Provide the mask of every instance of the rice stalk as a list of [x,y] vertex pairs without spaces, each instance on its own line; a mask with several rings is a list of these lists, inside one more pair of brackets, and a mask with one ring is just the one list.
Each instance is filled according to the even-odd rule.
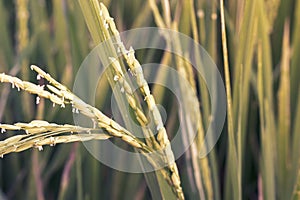
[[156,4],[155,0],[148,0],[150,6],[154,16],[155,21],[158,27],[162,28],[166,28],[166,25],[164,21],[162,16],[161,15],[159,10]]
[[[300,195],[300,159],[299,155],[300,131],[300,125],[299,123],[295,123],[293,128],[292,147],[292,167],[289,180],[290,185],[289,186],[290,190],[292,190],[292,198],[295,199],[299,199]],[[298,93],[298,102],[296,112],[296,116],[295,121],[299,121],[300,119],[300,90]],[[294,175],[297,174],[297,176]]]
[[220,0],[221,25],[221,32],[222,40],[224,69],[225,73],[225,80],[227,100],[227,110],[228,132],[228,146],[229,156],[228,161],[229,161],[227,166],[229,171],[229,176],[231,183],[232,187],[231,189],[233,193],[233,199],[241,199],[242,195],[241,184],[241,171],[236,172],[235,166],[236,168],[237,166],[239,170],[240,169],[238,160],[240,151],[239,153],[237,150],[237,145],[236,140],[234,134],[234,129],[233,116],[232,111],[233,113],[231,90],[230,76],[228,56],[227,42],[225,24],[224,9],[223,0]]
[[261,162],[260,164],[262,180],[262,193],[261,195],[265,198],[275,198],[275,180],[274,173],[275,175],[274,162],[274,156],[272,155],[274,151],[274,144],[270,134],[274,132],[269,130],[270,128],[270,122],[268,119],[268,115],[267,111],[270,111],[265,107],[269,106],[267,103],[264,92],[265,84],[264,77],[265,75],[263,69],[263,60],[262,45],[259,39],[257,54],[258,54],[258,61],[257,66],[258,70],[257,75],[258,85],[257,83],[258,91],[258,98],[260,107],[259,112],[261,124],[260,128],[261,133],[260,136],[263,144],[261,152]]
[[[29,38],[28,21],[29,17],[28,6],[28,0],[17,0],[16,3],[17,12],[16,13],[18,29],[17,40],[18,45],[17,47],[18,55],[19,53],[21,60],[18,62],[20,62],[22,78],[24,79],[28,79],[29,77],[29,71],[27,67],[28,65],[28,61],[26,57],[24,57],[26,48],[28,44]],[[32,100],[30,95],[26,93],[23,93],[22,96],[25,106],[22,107],[24,113],[26,117],[32,117],[33,115],[33,108],[31,103],[30,103]]]
[[[110,16],[106,7],[101,3],[100,4],[96,1],[91,1],[91,4],[84,3],[80,1],[82,5],[83,10],[87,9],[91,9],[99,24],[96,25],[88,24],[92,34],[95,38],[95,42],[99,42],[113,38],[116,40],[113,45],[109,42],[109,48],[114,57],[113,62],[116,58],[116,52],[120,52],[134,77],[136,82],[143,97],[147,104],[149,110],[154,120],[155,129],[158,132],[156,138],[155,138],[158,144],[153,147],[159,147],[158,151],[159,150],[163,152],[165,161],[168,165],[166,169],[168,171],[162,170],[162,174],[169,183],[172,187],[175,193],[179,199],[183,199],[184,197],[180,183],[180,179],[176,163],[174,162],[174,158],[173,153],[170,147],[170,143],[158,109],[155,103],[154,98],[151,93],[147,82],[144,77],[142,68],[139,62],[135,57],[135,53],[132,47],[128,50],[126,49],[121,40],[119,33],[113,20]],[[100,37],[93,34],[99,31],[100,29]],[[95,30],[95,27],[99,27],[99,30]],[[114,74],[114,78],[119,74]],[[119,68],[118,67],[118,71],[121,72]],[[143,123],[140,125],[143,127]],[[118,80],[119,77],[115,78]]]
[[[176,57],[176,67],[179,72],[189,83],[193,91],[192,93],[185,92],[189,90],[178,80],[179,87],[182,94],[183,105],[183,109],[186,116],[191,116],[195,117],[195,120],[190,120],[194,122],[189,121],[189,119],[182,119],[183,123],[182,126],[185,131],[183,134],[183,142],[186,143],[192,140],[190,131],[188,127],[191,122],[198,128],[197,133],[197,142],[192,142],[190,152],[187,152],[187,158],[191,158],[192,168],[194,172],[193,176],[189,176],[192,174],[188,174],[191,186],[196,185],[198,193],[196,198],[207,199],[205,198],[211,199],[213,198],[211,174],[207,158],[203,158],[199,159],[198,154],[200,150],[201,145],[203,145],[204,137],[204,129],[203,129],[201,112],[199,112],[200,105],[199,104],[196,95],[197,88],[196,87],[196,83],[194,79],[193,69],[192,65],[177,56]],[[174,21],[172,21],[172,29],[178,32],[179,24],[186,25],[185,29],[189,29],[190,25],[193,33],[194,39],[198,40],[198,35],[195,16],[194,8],[192,0],[187,2],[189,3],[183,5],[186,12],[184,12],[185,15],[176,15],[175,13]],[[173,35],[164,35],[167,43],[167,46],[170,45],[178,52],[182,52],[182,48],[180,43],[177,37]],[[156,13],[157,4],[151,6],[154,17],[160,18]],[[191,17],[192,21],[191,23],[184,24],[183,20]],[[197,64],[202,63],[199,60],[198,56],[200,52],[195,52],[196,56]],[[168,19],[165,17],[162,19],[163,23],[167,24]],[[182,32],[184,27],[180,27]],[[166,4],[165,0],[162,4]],[[156,25],[160,27],[160,23]],[[193,104],[193,108],[189,107]],[[188,54],[188,51],[183,53]],[[172,45],[170,41],[173,41]],[[186,161],[190,163],[190,160]],[[204,92],[202,95],[205,96]],[[180,7],[180,4],[177,5]],[[185,16],[187,14],[189,16]],[[205,107],[206,108],[210,106]]]
[[280,5],[280,0],[268,0],[265,2],[266,6],[266,11],[268,20],[270,25],[269,27],[269,31],[271,32],[276,18],[278,14],[278,9]]
[[279,89],[278,94],[278,139],[277,143],[278,147],[277,146],[278,152],[278,177],[279,187],[281,191],[279,194],[285,196],[281,196],[281,198],[289,198],[284,195],[287,190],[286,185],[287,187],[288,169],[288,165],[290,161],[289,155],[290,149],[290,132],[291,134],[290,127],[290,120],[291,122],[290,113],[290,64],[289,66],[290,60],[289,33],[289,29],[290,29],[288,20],[286,21],[284,34],[282,43],[283,51],[281,61],[281,72]]
[[[108,139],[113,136],[106,134],[101,134],[98,132],[103,132],[103,130],[94,128],[85,128],[77,126],[67,124],[63,125],[59,125],[54,123],[48,123],[47,121],[39,120],[35,120],[28,123],[15,123],[14,125],[4,124],[0,124],[1,132],[2,134],[9,130],[18,131],[23,130],[27,134],[17,135],[11,136],[4,140],[0,141],[0,153],[1,157],[9,153],[23,151],[33,147],[43,151],[43,146],[47,145],[54,146],[60,143],[68,143],[81,141],[98,140],[103,140]],[[77,132],[80,134],[62,135],[64,133],[74,133]]]
[[21,79],[4,74],[5,73],[0,74],[0,78],[1,82],[7,82],[12,84],[12,87],[15,87],[19,90],[24,90],[30,93],[38,95],[36,99],[36,103],[38,104],[41,97],[48,99],[53,102],[53,106],[60,105],[63,109],[66,104],[71,104],[73,108],[73,113],[80,113],[92,119],[99,127],[103,128],[116,137],[121,137],[125,141],[138,148],[144,149],[147,152],[151,152],[144,143],[140,141],[132,134],[122,127],[117,123],[106,116],[100,111],[94,107],[87,104],[71,92],[63,85],[58,82],[54,79],[48,74],[36,66],[32,65],[30,69],[35,70],[38,74],[38,78],[43,78],[47,80],[51,85],[47,85],[47,87],[51,92],[44,89],[44,86],[36,85],[30,82],[19,80]]
[[[300,13],[298,12],[294,12],[294,14],[293,19],[291,16],[291,26],[293,26],[293,28],[291,40],[291,46],[292,50],[291,55],[291,65],[290,69],[291,75],[291,86],[290,90],[295,93],[291,95],[291,108],[295,108],[297,107],[297,97],[298,99],[297,91],[299,91],[300,82],[298,76],[300,72],[300,66],[299,68],[300,63],[300,59],[298,55],[298,53],[300,50],[300,37],[298,37],[298,33],[300,32]],[[295,11],[299,10],[300,8],[300,1],[298,0],[295,3]],[[294,119],[296,115],[295,109],[291,109],[291,119]],[[295,119],[293,123],[296,123]],[[292,18],[294,22],[292,23]]]
[[251,84],[252,78],[251,74],[253,73],[253,61],[255,50],[255,46],[257,42],[257,32],[258,20],[256,8],[256,1],[250,2],[245,1],[240,7],[243,10],[237,11],[241,16],[237,17],[237,26],[233,40],[236,44],[235,49],[236,53],[233,53],[234,57],[233,74],[232,78],[233,80],[233,119],[238,123],[235,123],[236,136],[238,156],[238,167],[241,172],[240,178],[247,176],[244,172],[247,165],[243,165],[246,161],[244,158],[246,153],[247,131],[247,125],[250,119],[248,119],[249,113],[249,107],[244,105],[248,105],[250,101]]
[[[87,104],[67,89],[67,87],[59,83],[48,74],[36,66],[32,65],[30,68],[38,73],[37,79],[44,78],[50,83],[47,87],[49,91],[45,90],[44,86],[36,85],[30,82],[19,80],[21,79],[4,74],[5,73],[0,74],[0,81],[10,83],[19,90],[24,90],[30,93],[38,95],[36,101],[37,105],[39,102],[41,97],[48,99],[53,102],[53,106],[59,105],[63,108],[68,104],[72,105],[74,113],[80,113],[90,118],[94,122],[94,126],[98,126],[104,130],[106,134],[97,136],[95,135],[90,136],[78,135],[83,137],[69,136],[61,136],[53,137],[59,134],[67,132],[78,132],[82,131],[93,132],[93,129],[87,129],[80,127],[71,127],[67,126],[69,129],[65,127],[57,127],[56,125],[50,124],[50,128],[54,125],[54,130],[49,128],[48,122],[39,120],[29,124],[23,123],[14,124],[13,126],[9,125],[3,125],[3,132],[7,129],[17,130],[22,129],[28,133],[35,134],[29,137],[25,135],[19,135],[8,138],[2,142],[1,155],[13,152],[19,152],[34,147],[35,147],[42,151],[42,146],[47,144],[62,143],[66,143],[78,141],[83,141],[97,139],[106,139],[110,137],[114,137],[119,138],[142,153],[154,167],[166,162],[165,158],[161,158],[161,152],[159,152],[150,156],[147,154],[155,152],[152,148],[141,141],[127,130],[119,125],[118,123],[104,115],[101,111]],[[174,184],[172,183],[177,180],[167,171],[162,170],[162,174],[169,184]]]
[[[134,76],[127,76],[128,66],[124,53],[131,54],[131,49],[121,52],[109,23],[100,14],[101,7],[98,0],[79,0],[80,4],[72,0],[28,0],[0,1],[0,72],[6,72],[11,76],[0,75],[4,81],[12,84],[1,84],[0,121],[10,123],[0,125],[0,151],[6,155],[4,159],[0,159],[0,199],[40,199],[53,196],[70,199],[121,198],[135,199],[147,198],[151,194],[153,199],[177,199],[172,180],[172,174],[168,167],[145,175],[147,183],[142,178],[142,174],[136,175],[118,172],[110,169],[91,157],[81,145],[76,151],[76,165],[68,174],[69,178],[68,186],[59,188],[59,176],[63,169],[71,169],[65,165],[70,153],[70,145],[56,145],[55,149],[47,147],[58,143],[81,142],[87,140],[103,140],[112,139],[138,152],[148,155],[142,148],[133,147],[142,142],[151,153],[162,148],[156,137],[157,127],[153,122],[152,113],[148,114],[148,104],[142,92],[133,87],[137,84]],[[225,2],[224,11],[230,80],[232,91],[232,106],[233,136],[228,137],[229,132],[224,131],[214,149],[217,154],[214,161],[214,152],[210,152],[207,158],[197,159],[207,126],[212,122],[211,105],[205,82],[191,70],[190,64],[166,52],[145,53],[139,50],[135,56],[141,57],[143,63],[148,63],[163,55],[160,65],[174,65],[190,84],[194,91],[188,94],[186,86],[176,82],[182,95],[180,102],[183,107],[181,128],[190,123],[199,128],[195,142],[176,163],[180,166],[180,173],[184,194],[187,199],[235,199],[240,189],[242,199],[300,199],[300,122],[300,92],[299,88],[300,60],[299,54],[300,50],[300,11],[300,0],[267,0],[263,1],[229,0]],[[177,1],[159,0],[137,1],[104,0],[103,2],[117,18],[115,20],[119,30],[141,27],[155,26],[175,30],[185,34],[201,44],[218,65],[222,64],[221,34],[218,1],[197,0]],[[70,95],[67,87],[60,87],[59,82],[70,87],[72,75],[77,70],[85,56],[93,46],[86,25],[90,30],[95,46],[106,39],[103,55],[107,62],[107,79],[99,83],[97,90],[97,106],[106,109],[110,99],[108,83],[114,88],[113,92],[125,125],[121,131],[115,124],[101,115],[99,120],[99,113],[83,99]],[[165,125],[172,138],[178,126],[178,109],[175,101],[170,101],[169,92],[154,85],[151,92],[156,103],[168,103],[167,107],[170,111]],[[43,80],[37,82],[48,82],[44,87],[31,80],[27,61],[46,66],[47,72],[60,81],[56,83]],[[94,123],[94,127],[77,127],[68,123],[72,114],[62,107],[71,108],[75,115],[84,115]],[[12,90],[11,87],[33,93],[31,100],[24,102],[24,95]],[[170,81],[168,74],[159,70],[156,74],[156,78],[163,81]],[[167,48],[177,39],[165,34]],[[189,129],[186,128],[180,142],[185,143],[189,138]],[[159,152],[157,162],[164,163],[164,152]],[[136,132],[145,134],[143,139],[132,138]],[[23,103],[31,105],[30,120],[26,113],[29,108]],[[10,153],[28,149],[33,150],[10,155]],[[125,113],[130,108],[129,118],[124,118]],[[128,140],[134,140],[133,144],[127,146]],[[179,49],[183,47],[179,42],[175,48]],[[55,118],[58,124],[49,123]],[[184,57],[188,57],[190,52],[184,52]],[[16,95],[22,95],[21,99],[15,99]],[[149,71],[145,67],[144,76]],[[198,58],[196,65],[202,63]],[[37,151],[44,149],[42,155]],[[34,101],[40,105],[34,107]],[[190,121],[188,115],[194,115]],[[47,74],[40,72],[47,78]]]
[[10,69],[8,68],[9,66],[13,66],[13,47],[9,38],[10,32],[9,34],[8,24],[9,26],[8,19],[8,12],[5,7],[3,1],[1,1],[0,4],[0,19],[3,19],[1,20],[0,21],[0,47],[1,45],[0,54],[0,70],[6,70]]

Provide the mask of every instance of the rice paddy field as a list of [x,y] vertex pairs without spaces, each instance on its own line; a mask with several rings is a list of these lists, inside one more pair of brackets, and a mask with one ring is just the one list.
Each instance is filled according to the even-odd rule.
[[300,0],[138,0],[0,0],[0,200],[21,199],[35,199],[39,200],[66,199],[88,200],[99,199],[182,199],[300,199],[300,36]]

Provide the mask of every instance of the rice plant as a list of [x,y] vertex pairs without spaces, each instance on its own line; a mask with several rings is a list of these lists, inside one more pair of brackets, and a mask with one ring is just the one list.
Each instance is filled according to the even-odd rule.
[[[241,0],[216,1],[190,0],[183,1],[153,0],[144,1],[90,0],[54,0],[50,1],[17,0],[13,1],[0,1],[0,131],[0,199],[182,199],[299,199],[300,189],[299,143],[300,139],[300,105],[299,86],[300,62],[299,53],[300,41],[297,35],[300,29],[300,1],[260,0],[247,1]],[[184,58],[167,51],[135,50],[134,46],[129,48],[122,36],[123,31],[142,27],[155,27],[183,33],[205,49],[220,71],[226,91],[226,99],[213,102],[205,78],[195,71],[194,66]],[[131,173],[118,171],[100,162],[90,154],[85,144],[95,141],[108,141],[129,152],[138,153],[141,168],[149,166],[155,170],[143,173]],[[100,80],[95,91],[95,105],[88,102],[89,97],[76,94],[72,85],[76,83],[76,76],[84,59],[93,48],[104,43],[103,48],[96,53],[108,60],[104,78]],[[172,66],[184,79],[175,81],[180,102],[176,102],[168,89],[148,82],[147,77],[151,73],[144,63],[157,63],[161,66]],[[210,144],[204,142],[211,124],[216,118],[213,108],[214,103],[226,105],[226,122],[217,143],[207,156],[200,157],[202,148],[208,149]],[[200,66],[204,58],[196,55],[194,49],[187,50],[186,45],[175,35],[161,32],[164,45],[193,58]],[[191,142],[182,156],[175,160],[177,150],[172,143],[178,128],[182,129],[179,146]],[[160,82],[170,81],[171,75],[161,68],[152,76]],[[121,116],[113,116],[111,98],[114,94]],[[89,127],[74,123],[73,116],[81,116],[88,121]],[[121,155],[113,158],[116,163],[127,163]],[[159,105],[163,106],[167,116],[165,120]],[[92,72],[87,79],[87,87],[91,78],[97,72]],[[97,143],[89,143],[93,148],[98,148]],[[140,136],[133,130],[140,130]]]

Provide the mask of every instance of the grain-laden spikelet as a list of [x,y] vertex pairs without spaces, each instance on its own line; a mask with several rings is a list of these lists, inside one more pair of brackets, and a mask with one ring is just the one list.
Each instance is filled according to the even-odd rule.
[[118,60],[117,59],[113,57],[109,57],[109,61],[110,60],[112,65],[114,69],[117,73],[118,74],[121,76],[123,76],[124,75],[120,64]]
[[[166,155],[165,160],[166,163],[174,163],[175,161],[174,155],[171,150],[172,150],[171,148],[170,141],[163,150],[165,155]],[[174,171],[178,174],[176,175],[179,176],[178,173],[178,169],[176,168],[171,170]]]
[[136,119],[141,126],[143,127],[147,125],[139,116],[136,116]]
[[92,110],[92,111],[99,121],[102,121],[103,118],[103,121],[106,117],[107,118],[101,111],[93,107]]
[[115,131],[115,129],[111,127],[111,125],[106,123],[100,122],[98,122],[98,126],[105,129],[110,128],[114,129]]
[[99,115],[101,113],[95,113],[94,111],[94,113],[97,118],[99,122],[97,123],[101,124],[110,125],[110,124],[112,120],[108,117],[103,114]]
[[50,100],[54,103],[60,105],[64,105],[64,100],[60,98],[54,94],[51,94],[50,96]]
[[[81,113],[82,114],[92,119],[92,118],[96,118],[95,114],[92,112],[87,108],[85,109],[79,109]],[[75,107],[77,107],[76,105]]]
[[85,102],[78,98],[74,98],[72,102],[70,103],[74,104],[72,105],[81,111],[85,110],[87,108],[87,104]]
[[136,82],[140,82],[140,89],[144,95],[146,97],[150,95],[150,90],[147,83],[144,79],[138,78],[142,80]]
[[140,77],[143,73],[142,67],[141,67],[140,63],[136,60],[135,60],[132,67],[131,66],[131,70],[136,77]]
[[67,143],[68,142],[68,138],[60,136],[59,136],[57,137],[56,138],[56,143]]
[[[130,145],[140,149],[144,152],[151,152],[154,150],[137,139],[131,133],[109,118],[97,109],[87,104],[72,93],[64,86],[59,83],[48,74],[36,66],[32,66],[30,67],[38,73],[38,77],[43,77],[54,86],[47,85],[47,87],[51,92],[44,90],[44,86],[41,86],[9,76],[4,74],[0,75],[1,80],[12,83],[12,85],[22,89],[33,94],[37,94],[38,96],[50,99],[53,103],[62,105],[64,107],[64,103],[70,103],[75,110],[79,110],[84,114],[92,119],[97,119],[100,127],[104,128],[113,136],[118,137]],[[58,143],[63,143],[95,139],[106,139],[112,136],[106,135],[104,136],[97,134],[97,135],[79,138],[75,136],[61,136],[51,137],[55,134],[60,134],[66,132],[73,132],[85,131],[90,133],[90,129],[66,125],[67,127],[42,121],[34,121],[28,124],[24,123],[17,123],[10,127],[12,129],[21,129],[26,131],[27,135],[20,135],[11,137],[4,141],[0,141],[1,146],[0,149],[0,156],[3,157],[3,155],[8,153],[25,150],[32,147],[38,148],[40,151],[43,150],[43,145],[48,145],[52,146]],[[136,107],[136,102],[133,102],[131,96],[133,93],[128,83],[123,79],[123,90],[126,90],[127,98],[131,100],[132,107]],[[137,110],[137,118],[143,119],[142,123],[148,122],[142,111]],[[32,134],[40,134],[44,134],[36,139],[30,138]],[[22,137],[30,137],[23,141]]]
[[157,107],[155,106],[152,111],[153,113],[154,122],[157,126],[157,131],[161,128],[159,127],[163,127],[162,120],[160,113]]
[[29,124],[37,127],[49,126],[51,124],[49,122],[42,120],[34,120],[29,123]]
[[46,85],[49,90],[59,96],[63,96],[63,94],[61,90],[59,90],[53,86],[51,85]]
[[[132,47],[130,47],[129,51],[126,51],[122,42],[118,42],[119,48],[124,52],[122,52],[129,65],[130,69],[136,77],[137,84],[139,85],[141,91],[145,97],[145,99],[149,96],[151,95],[149,87],[145,79],[144,80],[142,69],[140,63],[135,59],[134,55],[134,51]],[[137,115],[137,120],[138,120],[140,124],[148,124],[148,120],[147,119],[141,111],[137,109],[136,111]],[[161,118],[159,112],[157,116],[157,111],[153,114],[156,120],[155,121],[156,127],[157,125],[157,130],[158,130],[164,127],[163,126]],[[152,99],[148,102],[147,102],[151,112],[155,107],[156,107],[154,99]],[[167,143],[168,139],[166,135],[160,142]],[[119,38],[119,34],[117,30],[114,30],[113,32],[116,33],[117,40]],[[103,9],[106,9],[104,5],[102,5]],[[165,146],[165,143],[160,145]],[[111,27],[115,28],[114,26]]]
[[35,143],[35,144],[40,146],[47,145],[53,146],[58,142],[53,138],[55,137],[48,137],[50,138],[46,138],[42,140]]
[[44,90],[43,86],[36,85],[32,83],[25,81],[23,81],[15,77],[10,76],[3,73],[1,75],[0,73],[0,78],[2,82],[4,82],[11,83],[13,87],[17,87],[19,91],[21,89],[33,94],[36,94],[42,97],[48,98],[52,95],[49,92]]
[[[0,148],[0,154],[3,155],[12,152],[17,152],[25,150],[32,147],[35,147],[42,151],[42,145],[48,145],[53,146],[57,143],[73,142],[78,141],[84,141],[88,140],[95,139],[101,140],[110,138],[111,136],[104,134],[80,134],[82,135],[76,134],[78,135],[72,135],[52,137],[44,138],[44,136],[40,136],[40,137],[33,140],[32,141],[29,137],[26,142],[21,140],[22,138],[28,135],[22,135],[14,136],[3,141],[0,141],[1,146],[6,148]],[[35,120],[28,124],[22,123],[16,123],[23,127],[22,129],[26,130],[27,132],[31,132],[31,130],[36,130],[41,132],[38,133],[44,133],[50,130],[54,129],[54,133],[48,132],[50,135],[58,133],[74,131],[80,132],[90,132],[91,129],[65,124],[67,125],[59,125],[41,120]],[[17,126],[5,126],[6,128],[13,129],[17,129]]]
[[47,99],[50,99],[51,93],[47,91],[44,90],[36,94],[39,95],[37,96],[43,97]]
[[136,109],[137,115],[137,117],[143,122],[141,124],[147,125],[148,124],[148,120],[143,112],[139,109],[137,111]]
[[179,186],[180,184],[179,178],[176,173],[172,173],[171,177],[172,181],[172,182],[175,186]]
[[26,131],[27,134],[35,134],[45,132],[47,131],[47,129],[42,127],[36,127],[34,128],[27,128]]
[[133,93],[133,92],[130,85],[129,85],[127,81],[124,81],[122,86],[123,86],[127,94],[132,95]]
[[24,90],[25,90],[29,92],[30,93],[37,94],[43,91],[44,90],[42,86],[36,85],[30,82],[24,81],[23,80]]
[[24,88],[24,86],[23,82],[19,79],[15,77],[9,76],[11,75],[6,75],[5,73],[1,73],[0,76],[0,81],[2,82],[6,82],[11,83],[13,88],[14,88],[15,85],[18,89],[19,90]]
[[[116,75],[114,78],[114,80],[119,82],[121,85],[121,92],[125,92],[126,98],[131,108],[135,111],[136,117],[139,123],[143,126],[149,123],[146,117],[142,111],[137,107],[137,104],[135,99],[133,96],[133,92],[130,85],[129,84],[124,78],[123,74],[121,70],[121,67],[119,63],[116,59],[113,60],[115,71],[120,75]],[[112,58],[111,59],[112,61]]]
[[56,123],[56,125],[65,129],[69,129],[75,132],[80,131],[84,129],[87,129],[82,127],[66,124],[62,125],[57,125]]
[[123,129],[119,124],[114,121],[111,120],[110,123],[111,126],[115,129],[119,131],[122,131]]
[[42,146],[47,145],[53,146],[55,140],[55,144],[58,143],[66,143],[81,141],[80,138],[73,135],[69,135],[67,136],[58,136],[54,138],[56,139],[51,138],[47,138],[39,141],[35,143],[37,147],[38,146]]
[[14,135],[16,136],[12,136],[8,138],[3,141],[2,141],[4,145],[13,144],[18,142],[27,135]]
[[21,128],[17,126],[8,124],[0,124],[0,128],[2,129],[9,130],[20,130]]
[[43,71],[43,70],[38,67],[34,65],[31,65],[30,68],[38,73],[41,77],[45,79],[59,89],[62,90],[66,91],[67,89],[67,87],[61,84],[54,79],[47,73]]
[[17,147],[15,151],[16,152],[20,152],[31,148],[36,144],[32,141],[29,141],[25,143],[18,146]]
[[137,148],[140,148],[143,147],[130,136],[126,135],[123,135],[122,138],[124,141],[133,146]]
[[[69,103],[84,114],[92,119],[97,119],[99,125],[107,130],[113,136],[122,138],[126,142],[134,147],[140,148],[144,147],[142,142],[141,144],[135,140],[131,133],[109,118],[97,109],[87,104],[70,92],[67,88],[56,81],[49,75],[36,66],[31,66],[32,69],[38,72],[39,76],[44,78],[56,87],[47,84],[47,88],[53,93],[44,90],[44,86],[36,85],[30,82],[25,81],[3,74],[0,75],[0,79],[4,82],[9,82],[18,86],[28,92],[50,99],[53,103],[63,105],[65,103]],[[30,123],[17,123],[13,125],[2,125],[2,132],[4,132],[6,128],[9,130],[25,130],[27,134],[25,135],[19,135],[11,137],[3,141],[0,141],[1,146],[6,148],[0,148],[0,153],[1,157],[5,154],[12,152],[25,150],[32,147],[35,147],[41,150],[43,145],[49,144],[52,146],[58,143],[62,143],[95,139],[106,139],[112,136],[107,135],[89,135],[88,137],[81,135],[81,139],[77,136],[62,136],[52,137],[53,134],[60,134],[64,132],[86,132],[90,133],[90,129],[69,125],[59,125],[41,120],[35,120]],[[31,134],[38,134],[42,134],[47,133],[47,134],[38,138],[33,141],[28,138],[30,140],[23,141],[26,143],[18,144],[23,137],[30,137]],[[149,147],[144,150],[149,152]],[[46,137],[51,136],[50,139]],[[69,99],[69,102],[65,101]],[[128,89],[129,92],[132,92]],[[127,134],[127,136],[123,135]]]
[[[103,20],[108,26],[104,27],[103,34],[107,38],[107,34],[109,38],[112,34],[115,36],[114,39],[115,40],[114,44],[117,45],[117,49],[116,49],[118,54],[123,56],[127,60],[131,60],[132,63],[137,62],[134,58],[134,49],[131,47],[128,52],[123,44],[123,43],[114,23],[113,18],[110,17],[108,11],[105,6],[101,3],[100,4],[100,13],[102,13],[100,16],[101,19],[98,21],[102,24]],[[114,77],[114,81],[118,81],[121,85],[121,93],[125,92],[126,98],[131,108],[133,108],[134,112],[136,116],[136,119],[142,127],[144,127],[148,124],[148,120],[141,109],[138,106],[138,102],[134,99],[132,90],[129,84],[125,81],[123,77],[118,74]],[[145,136],[147,139],[145,140],[149,140],[149,138],[153,136],[153,134],[147,134],[148,132],[152,132],[148,126],[146,130],[148,131],[144,132]],[[149,141],[146,142],[149,146],[152,143]],[[139,68],[140,67],[137,71],[142,71],[142,70],[139,64]],[[133,72],[131,71],[132,67],[130,67],[129,70],[132,74]],[[156,139],[152,138],[150,140],[154,141]],[[96,7],[99,6],[98,3]]]
[[129,104],[130,104],[131,108],[135,109],[133,110],[137,109],[136,102],[134,98],[135,97],[130,96],[132,95],[127,95],[126,97]]
[[155,101],[153,96],[151,93],[150,95],[145,97],[145,100],[147,104],[150,111],[153,111],[154,107],[153,105],[155,105]]
[[24,88],[24,86],[23,82],[19,79],[15,77],[12,77],[13,84],[17,87],[18,91],[19,91],[19,90]]
[[3,156],[4,155],[8,153],[15,152],[17,148],[17,147],[13,145],[8,145],[10,146],[4,146],[4,147],[0,149],[0,154],[2,158]]
[[22,129],[31,128],[35,127],[31,124],[29,123],[23,123],[17,122],[19,123],[15,123],[14,125],[20,127]]
[[135,59],[135,52],[132,46],[131,45],[127,53],[127,55],[128,59],[127,57],[129,63],[127,64],[133,65],[134,62],[138,60]]
[[68,143],[72,142],[76,142],[80,141],[83,142],[88,141],[96,138],[92,135],[87,135],[83,136],[85,135],[80,136],[76,135],[72,135],[70,136],[60,136],[62,137],[66,137],[68,139]]
[[[137,104],[135,99],[133,96],[133,92],[130,85],[129,84],[124,78],[122,73],[119,73],[119,75],[116,75],[114,79],[114,80],[119,82],[120,83],[122,87],[121,88],[121,92],[125,92],[126,98],[131,108],[135,111],[136,117],[139,123],[143,126],[146,126],[144,125],[148,124],[148,120],[144,114],[137,106]],[[117,70],[121,70],[121,69],[120,65],[118,63],[119,69]]]
[[46,73],[38,67],[34,65],[32,65],[31,64],[30,69],[36,71],[43,79],[46,75],[47,77],[47,73]]
[[63,90],[59,91],[61,92],[63,98],[68,99],[66,100],[73,101],[74,99],[75,95],[68,91]]
[[160,129],[158,132],[157,136],[157,140],[159,141],[163,140],[164,135],[166,135],[166,130],[164,129]]
[[110,134],[115,137],[121,137],[125,134],[121,132],[114,129],[110,127],[106,127],[105,130],[109,132],[109,134]]
[[44,124],[44,126],[42,123],[36,122],[32,122],[28,123],[15,123],[15,126],[17,126],[23,129],[38,128],[46,126],[49,126],[49,122],[48,124]]

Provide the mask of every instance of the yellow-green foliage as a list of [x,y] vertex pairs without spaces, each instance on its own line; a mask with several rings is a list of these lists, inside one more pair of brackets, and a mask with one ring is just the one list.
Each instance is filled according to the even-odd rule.
[[[154,0],[143,1],[135,0],[108,0],[101,2],[97,0],[51,0],[17,0],[13,1],[0,1],[0,158],[0,199],[151,199],[272,199],[299,199],[300,189],[300,86],[299,76],[300,70],[300,40],[298,35],[300,28],[300,0],[254,0],[250,1],[240,0],[217,1],[189,0],[182,1]],[[193,66],[185,60],[166,52],[154,53],[143,51],[134,52],[133,48],[125,48],[118,32],[128,29],[149,26],[170,29],[184,33],[202,45],[216,63],[223,76],[227,97],[227,119],[222,134],[215,148],[204,158],[199,159],[199,152],[212,117],[210,97],[204,81],[193,70]],[[178,161],[174,162],[172,149],[168,147],[178,127],[178,110],[168,91],[160,86],[147,84],[141,64],[149,61],[172,66],[191,84],[192,93],[188,94],[183,83],[178,82],[178,89],[182,95],[182,110],[193,115],[193,122],[187,122],[199,127],[196,138],[190,147]],[[122,173],[109,168],[95,160],[78,142],[110,139],[124,148],[140,152],[154,167],[164,162],[166,167],[153,173],[137,174]],[[104,54],[112,62],[105,74],[108,80],[101,80],[98,86],[95,106],[90,105],[70,90],[80,64],[94,46],[109,38]],[[143,128],[144,139],[137,138],[126,126],[122,127],[117,119],[112,119],[109,111],[111,89],[118,82],[123,90],[117,91],[117,100],[128,104],[134,121]],[[72,113],[85,115],[93,124],[92,128],[73,125]],[[178,38],[171,35],[163,35],[167,45],[173,45],[178,52],[184,49]],[[169,118],[164,125],[157,104],[165,105]],[[155,77],[161,80],[168,80],[168,75],[161,71]],[[127,80],[125,76],[128,69],[133,73],[133,80]],[[185,130],[181,140],[189,140],[189,130]],[[151,129],[147,125],[152,120],[156,129]],[[155,157],[148,154],[156,151],[160,152]],[[130,81],[137,85],[138,89],[134,90]],[[116,161],[122,162],[122,157],[115,157]],[[199,64],[201,58],[195,58]],[[119,51],[123,56],[117,57]],[[120,107],[121,112],[127,109]]]

